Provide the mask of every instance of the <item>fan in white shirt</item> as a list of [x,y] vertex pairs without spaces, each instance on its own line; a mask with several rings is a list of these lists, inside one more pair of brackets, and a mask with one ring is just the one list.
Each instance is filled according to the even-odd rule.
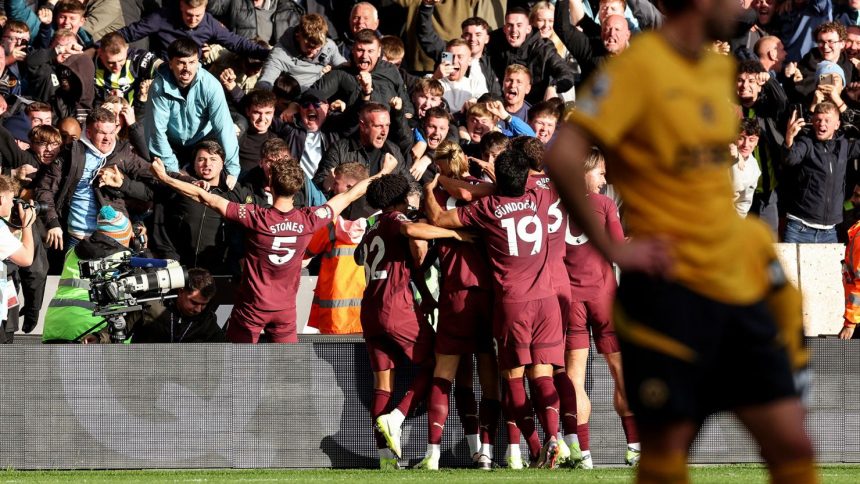
[[758,161],[754,155],[759,140],[760,128],[756,119],[743,119],[741,126],[741,130],[737,140],[731,147],[734,163],[731,168],[735,207],[741,217],[745,217],[750,209],[755,191],[762,173]]
[[442,59],[432,77],[438,79],[445,90],[443,97],[448,104],[451,112],[459,112],[468,100],[476,99],[487,92],[486,80],[483,76],[471,75],[474,70],[468,69],[472,64],[471,52],[468,43],[462,39],[453,39],[447,43],[445,52]]

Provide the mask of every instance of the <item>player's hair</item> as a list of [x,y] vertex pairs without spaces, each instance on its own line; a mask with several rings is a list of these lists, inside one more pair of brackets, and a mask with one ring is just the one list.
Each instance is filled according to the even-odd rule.
[[261,107],[275,107],[277,100],[275,94],[271,91],[263,89],[254,89],[243,98],[246,108],[249,109],[256,106]]
[[8,21],[3,29],[3,33],[30,33],[29,26],[25,22],[14,20],[8,20]]
[[116,123],[116,114],[106,108],[100,106],[90,111],[86,119],[86,126],[92,126],[98,123]]
[[510,76],[511,74],[518,73],[524,74],[528,76],[530,83],[532,80],[532,74],[528,67],[521,64],[510,64],[505,70],[504,78]]
[[365,122],[371,114],[381,112],[390,113],[387,107],[379,103],[373,102],[369,102],[363,105],[359,112],[359,117],[360,121]]
[[10,176],[4,175],[0,175],[0,193],[11,192],[15,195],[19,194],[20,189],[20,185],[18,181]]
[[471,17],[464,20],[461,24],[461,29],[464,30],[468,27],[477,26],[482,28],[489,33],[491,29],[487,21],[480,17]]
[[195,56],[199,57],[199,53],[200,47],[195,41],[187,37],[180,37],[173,41],[167,48],[168,59],[183,58]]
[[446,51],[454,47],[460,46],[469,49],[469,46],[467,42],[461,38],[456,38],[449,40],[446,44]]
[[334,175],[352,179],[359,181],[363,180],[369,177],[369,172],[367,166],[359,162],[349,162],[338,165],[334,170]]
[[428,109],[426,112],[423,121],[423,125],[426,127],[430,119],[441,119],[443,118],[449,120],[449,125],[453,124],[451,117],[447,110],[441,105]]
[[204,5],[208,4],[208,0],[180,0],[181,3],[183,3],[189,7],[194,8]]
[[261,159],[265,158],[274,159],[280,158],[285,156],[289,156],[290,151],[289,146],[283,138],[273,137],[264,142],[261,148]]
[[62,137],[60,131],[56,128],[52,126],[43,124],[34,127],[30,132],[28,137],[31,144],[48,143],[62,143]]
[[495,161],[495,167],[497,194],[502,196],[513,197],[517,197],[522,196],[525,192],[525,187],[529,169],[528,160],[524,154],[518,150],[506,150],[499,155]]
[[117,32],[110,32],[101,38],[99,48],[101,50],[107,54],[112,55],[116,55],[121,53],[129,47],[122,35]]
[[767,72],[763,65],[762,65],[760,61],[753,59],[749,59],[743,61],[738,64],[738,68],[737,73],[739,77],[742,74],[756,74],[760,73]]
[[525,156],[528,161],[529,168],[536,171],[540,171],[542,168],[545,151],[544,144],[537,138],[529,136],[519,136],[511,140],[511,149],[521,152]]
[[829,21],[831,22],[826,22],[819,25],[813,30],[813,38],[817,41],[821,33],[834,32],[837,34],[839,39],[844,41],[847,37],[847,31],[845,27],[842,23],[835,21]]
[[385,35],[380,40],[381,51],[383,56],[390,61],[393,59],[402,59],[405,55],[405,47],[403,42],[399,37],[392,35]]
[[825,101],[816,105],[813,109],[812,114],[826,114],[835,113],[839,118],[840,112],[836,105],[829,101]]
[[459,144],[449,140],[444,140],[439,144],[434,153],[434,162],[441,160],[446,161],[452,173],[452,178],[460,179],[469,173],[469,165],[468,160]]
[[66,13],[71,13],[78,14],[84,17],[86,9],[83,3],[79,1],[75,0],[62,0],[56,4],[53,10],[54,19],[61,14]]
[[471,106],[467,111],[467,119],[472,116],[476,117],[495,118],[495,117],[487,108],[486,103],[479,102]]
[[273,84],[272,91],[278,99],[294,100],[298,98],[301,93],[301,88],[299,83],[294,77],[284,71],[278,76]]
[[517,14],[522,15],[529,17],[529,12],[526,8],[519,6],[515,6],[507,9],[505,13],[505,18],[509,17],[508,16]]
[[321,15],[313,13],[302,16],[296,28],[296,33],[301,35],[304,40],[313,48],[321,46],[325,43],[328,31],[328,26],[326,21]]
[[195,268],[188,269],[187,274],[188,274],[184,290],[190,292],[199,291],[201,296],[207,299],[211,299],[215,296],[217,289],[215,281],[213,277],[207,269]]
[[36,112],[52,112],[52,107],[48,104],[40,101],[36,101],[29,104],[25,109],[26,114],[30,114]]
[[561,116],[558,109],[559,104],[555,103],[550,103],[550,101],[543,101],[532,106],[528,111],[528,119],[531,123],[535,118],[548,116],[554,118],[557,122]]
[[479,146],[482,154],[485,154],[492,150],[500,149],[506,150],[510,148],[510,139],[499,131],[492,131],[485,134],[481,139]]
[[366,194],[366,200],[371,207],[378,210],[382,210],[405,202],[410,190],[410,185],[408,179],[404,176],[398,173],[384,175],[369,184]]
[[761,129],[758,118],[745,118],[741,120],[739,133],[744,135],[751,136],[760,136]]
[[354,44],[366,44],[375,43],[379,44],[380,40],[375,31],[368,29],[362,29],[354,35]]
[[194,149],[194,161],[196,161],[197,155],[201,150],[205,151],[211,154],[216,155],[220,157],[222,161],[226,159],[226,155],[225,151],[222,147],[217,141],[211,140],[203,140],[196,145]]
[[583,169],[586,173],[597,168],[601,166],[605,166],[605,158],[600,149],[596,147],[592,147],[591,151],[584,161],[583,164]]
[[552,4],[545,0],[543,0],[534,4],[531,9],[529,16],[529,21],[533,24],[537,21],[537,16],[540,11],[547,10],[554,12],[555,8]]
[[435,96],[442,96],[444,93],[444,88],[440,82],[436,79],[420,78],[414,83],[412,90],[411,95],[415,95],[417,93],[422,93],[426,92]]
[[291,197],[304,187],[304,175],[298,163],[291,156],[287,155],[273,160],[270,166],[270,186],[274,196]]

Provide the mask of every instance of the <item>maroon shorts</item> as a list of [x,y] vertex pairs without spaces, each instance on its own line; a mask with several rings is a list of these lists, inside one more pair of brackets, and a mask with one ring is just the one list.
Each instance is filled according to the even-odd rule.
[[468,290],[453,291],[440,294],[439,301],[439,318],[437,327],[435,349],[436,353],[448,355],[461,355],[479,353],[492,353],[493,349],[492,324],[493,304],[493,295],[491,291],[473,288]]
[[401,334],[396,332],[384,332],[371,335],[365,334],[365,338],[371,369],[375,372],[393,369],[405,357],[417,365],[421,365],[433,357],[434,333],[432,327],[423,321],[419,321],[419,328],[417,336]]
[[556,295],[558,299],[562,323],[563,332],[564,330],[565,334],[570,326],[572,305],[573,301],[572,298],[570,285],[564,285],[555,287]]
[[258,343],[262,331],[264,330],[269,340],[274,343],[297,343],[296,314],[296,308],[291,308],[274,311],[262,311],[249,306],[240,304],[234,307],[228,320],[226,335],[227,340],[233,343]]
[[494,336],[496,340],[500,369],[505,370],[533,364],[551,364],[558,367],[564,367],[563,336],[561,318],[557,297],[554,295],[538,300],[514,303],[496,303],[494,317]]
[[589,328],[599,354],[605,354],[619,352],[620,348],[614,329],[611,316],[614,293],[608,293],[588,301],[575,301],[571,303],[571,323],[566,332],[566,350],[589,349]]

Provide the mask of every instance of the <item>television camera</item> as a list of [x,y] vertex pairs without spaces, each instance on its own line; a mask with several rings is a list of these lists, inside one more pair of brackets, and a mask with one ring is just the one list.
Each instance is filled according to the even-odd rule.
[[[187,276],[186,270],[177,262],[172,260],[135,257],[128,253],[120,258],[111,257],[79,261],[80,278],[89,280],[89,299],[95,306],[93,312],[93,316],[103,316],[108,325],[111,341],[116,344],[127,339],[125,314],[143,309],[141,303],[149,301],[174,297],[167,295],[170,291],[184,287]],[[96,328],[88,330],[84,336]]]

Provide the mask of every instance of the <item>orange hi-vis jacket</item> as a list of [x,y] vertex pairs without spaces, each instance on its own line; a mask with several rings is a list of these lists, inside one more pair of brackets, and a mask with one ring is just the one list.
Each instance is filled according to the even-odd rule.
[[366,227],[366,219],[351,221],[339,217],[334,221],[315,233],[307,248],[308,256],[323,254],[311,309],[307,326],[316,328],[323,334],[342,334],[361,333],[360,313],[362,296],[366,285],[364,267],[357,265],[353,257],[357,245],[363,237]]
[[860,320],[860,237],[857,236],[860,231],[860,220],[849,229],[848,234],[849,239],[846,247],[845,258],[842,263],[843,283],[845,298],[844,327],[854,327]]

